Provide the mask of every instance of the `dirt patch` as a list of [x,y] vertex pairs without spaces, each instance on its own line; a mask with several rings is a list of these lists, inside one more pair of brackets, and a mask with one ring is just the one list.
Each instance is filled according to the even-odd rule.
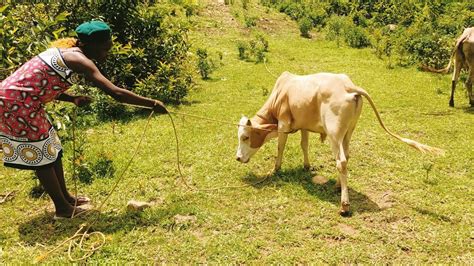
[[381,210],[387,209],[393,207],[395,203],[395,199],[394,195],[396,195],[391,191],[388,190],[383,192],[382,193],[378,192],[369,193],[369,198],[375,202],[380,209]]
[[321,176],[317,175],[312,177],[312,183],[318,185],[323,185],[327,183],[329,181],[327,177]]

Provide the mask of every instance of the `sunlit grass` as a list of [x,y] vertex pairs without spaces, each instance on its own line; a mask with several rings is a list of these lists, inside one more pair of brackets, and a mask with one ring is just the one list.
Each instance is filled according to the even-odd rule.
[[[326,42],[313,32],[313,39],[300,38],[297,26],[279,14],[261,12],[261,17],[271,18],[273,28],[266,33],[270,44],[267,67],[277,75],[284,71],[302,74],[321,72],[345,73],[371,94],[388,127],[401,135],[446,150],[446,157],[434,157],[423,155],[385,134],[366,103],[352,140],[349,185],[353,216],[346,219],[338,215],[340,195],[333,189],[337,170],[327,142],[321,144],[317,135],[311,135],[310,156],[313,172],[303,171],[298,133],[290,136],[285,154],[282,172],[260,185],[211,191],[188,191],[179,180],[176,165],[174,134],[167,116],[155,116],[152,120],[143,147],[115,194],[111,198],[95,229],[107,234],[107,244],[87,261],[94,262],[230,263],[304,263],[315,262],[338,263],[473,263],[473,165],[474,161],[473,112],[461,90],[456,95],[456,108],[448,108],[450,77],[419,72],[414,68],[387,69],[386,63],[377,59],[370,49],[357,50],[337,47],[335,43]],[[176,111],[237,123],[241,115],[253,115],[266,100],[265,90],[271,90],[276,79],[262,65],[238,60],[236,41],[251,36],[251,31],[243,27],[240,21],[229,22],[230,13],[223,9],[195,19],[196,26],[190,37],[194,47],[206,47],[211,52],[222,51],[224,64],[213,73],[209,81],[200,81],[187,100],[191,104],[180,106]],[[276,152],[276,141],[269,142],[257,153],[249,164],[243,165],[234,160],[237,143],[236,126],[178,116],[175,120],[181,144],[181,163],[188,182],[198,188],[244,185],[260,178],[272,169]],[[27,196],[34,183],[29,172],[1,168],[0,173],[0,193],[16,191],[15,199],[0,205],[0,244],[3,262],[31,262],[33,258],[50,249],[75,232],[82,221],[63,221],[54,223],[44,209],[50,203],[48,198],[34,199]],[[87,132],[86,156],[90,161],[104,151],[112,155],[117,177],[128,162],[146,123],[145,117],[128,122],[106,123]],[[114,178],[95,179],[91,185],[79,184],[79,191],[93,198],[96,205],[102,201],[114,182]],[[139,214],[127,214],[125,204],[130,199],[154,201],[157,205]],[[46,262],[63,262],[67,259],[65,247],[48,258]],[[197,220],[188,224],[177,224],[174,218],[176,214],[196,216]],[[327,185],[313,185],[310,178],[317,173],[330,179]],[[70,177],[70,147],[66,145],[66,175]]]

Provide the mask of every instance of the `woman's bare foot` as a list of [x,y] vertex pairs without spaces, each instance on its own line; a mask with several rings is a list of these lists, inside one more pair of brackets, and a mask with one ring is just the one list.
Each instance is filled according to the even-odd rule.
[[77,196],[77,204],[76,202],[76,198],[72,196],[71,196],[67,198],[67,201],[73,206],[79,206],[87,204],[91,202],[91,199],[85,196]]

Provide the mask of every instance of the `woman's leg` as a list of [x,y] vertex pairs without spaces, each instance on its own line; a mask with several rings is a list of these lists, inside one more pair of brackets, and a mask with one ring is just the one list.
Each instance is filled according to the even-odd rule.
[[70,203],[74,205],[75,203],[75,199],[68,191],[66,187],[63,168],[61,157],[54,163],[54,170],[59,184],[62,192],[66,200]]
[[55,206],[56,211],[56,215],[65,217],[72,215],[74,208],[67,200],[64,195],[55,172],[54,165],[49,167],[40,169],[35,171],[42,185],[46,191],[53,201]]

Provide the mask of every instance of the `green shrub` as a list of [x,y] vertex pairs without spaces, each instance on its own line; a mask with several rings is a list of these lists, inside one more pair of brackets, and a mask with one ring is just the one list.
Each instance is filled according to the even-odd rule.
[[28,60],[47,48],[50,40],[68,34],[67,29],[63,25],[67,19],[70,13],[66,11],[61,12],[53,5],[51,6],[41,3],[33,5],[25,5],[12,3],[8,3],[0,7],[0,70],[0,80],[3,80],[17,68]]
[[[115,37],[114,44],[108,61],[100,67],[102,72],[117,85],[140,93],[144,96],[157,98],[167,102],[179,103],[187,94],[188,90],[192,87],[191,68],[186,62],[189,45],[187,38],[188,24],[183,18],[185,13],[189,15],[189,8],[186,3],[181,6],[165,4],[151,4],[134,1],[117,2],[113,5],[103,2],[92,2],[81,1],[77,2],[42,4],[17,3],[5,5],[0,8],[0,52],[2,56],[0,68],[7,69],[23,63],[46,48],[51,39],[73,35],[73,29],[80,23],[95,18],[101,18],[110,24]],[[0,75],[2,79],[9,75],[9,71],[2,71]],[[144,88],[144,84],[151,87]]]
[[238,41],[237,43],[237,47],[239,56],[239,59],[242,60],[248,59],[248,52],[249,46],[246,42],[242,41]]
[[333,16],[329,18],[326,27],[327,32],[326,37],[327,39],[332,41],[336,41],[336,42],[338,46],[340,45],[340,41],[344,38],[344,34],[347,29],[352,26],[352,22],[349,18],[341,16]]
[[198,48],[197,50],[198,64],[197,64],[199,71],[200,74],[203,79],[208,79],[210,74],[213,72],[214,68],[214,64],[210,58],[209,58],[207,50],[203,48]]
[[107,178],[112,177],[115,173],[115,168],[113,164],[113,160],[112,160],[110,155],[103,153],[102,153],[98,155],[98,159],[92,164],[91,170],[95,177],[100,178]]
[[257,17],[248,15],[246,14],[244,14],[244,18],[245,26],[248,28],[255,27],[257,24]]
[[312,24],[312,20],[310,18],[306,17],[301,19],[298,22],[300,32],[302,37],[310,38],[310,34],[309,33],[313,26]]
[[262,33],[257,33],[252,39],[247,42],[243,41],[238,41],[237,46],[239,53],[239,60],[253,60],[257,63],[260,63],[264,61],[266,57],[266,52],[268,52],[269,46],[268,41]]
[[370,40],[368,35],[362,28],[355,26],[351,26],[344,31],[344,37],[345,41],[350,47],[355,48],[362,48],[370,46]]
[[312,22],[312,26],[315,27],[321,28],[325,26],[328,18],[328,16],[326,12],[323,8],[317,7],[319,8],[314,8],[309,12],[308,16],[311,20]]
[[440,68],[444,67],[447,63],[449,59],[450,55],[451,48],[451,40],[448,38],[444,38],[436,34],[431,34],[429,35],[420,35],[414,38],[407,41],[406,46],[407,51],[411,54],[412,61],[415,63],[420,63],[423,65],[431,66],[435,68]]
[[260,43],[262,47],[264,52],[268,52],[269,50],[269,43],[266,37],[262,33],[258,33],[255,35],[256,41]]

